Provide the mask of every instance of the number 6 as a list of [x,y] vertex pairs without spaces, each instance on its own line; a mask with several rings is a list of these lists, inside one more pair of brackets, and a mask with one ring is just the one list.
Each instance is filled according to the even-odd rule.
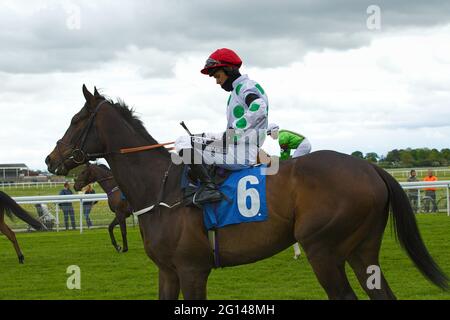
[[[260,184],[256,176],[249,175],[244,177],[239,180],[237,190],[238,200],[237,198],[239,212],[243,216],[249,218],[253,217],[257,215],[260,209],[260,199],[259,194],[257,189],[251,188],[247,189],[247,182],[253,185]],[[250,197],[250,208],[247,207],[247,197]]]

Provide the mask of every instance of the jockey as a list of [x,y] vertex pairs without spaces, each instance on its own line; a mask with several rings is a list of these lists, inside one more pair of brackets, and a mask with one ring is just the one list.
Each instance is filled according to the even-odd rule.
[[[292,157],[293,158],[299,157],[310,153],[311,149],[311,145],[308,139],[302,135],[288,130],[280,130],[278,125],[272,123],[268,125],[267,135],[271,136],[274,140],[278,140],[280,147],[281,151],[280,156],[280,160],[286,160],[291,158],[291,149],[296,149]],[[301,253],[300,247],[298,241],[293,245],[294,251],[294,259],[298,259],[300,257]]]
[[294,158],[308,154],[311,150],[311,145],[308,139],[304,136],[295,132],[287,130],[280,130],[278,125],[274,124],[269,124],[267,134],[276,140],[277,138],[281,149],[280,160],[286,160],[291,158],[291,150],[294,149],[295,151],[292,158]]
[[[215,50],[209,57],[200,73],[213,77],[223,90],[230,92],[227,104],[227,131],[218,133],[205,133],[191,137],[179,137],[175,143],[176,151],[182,155],[187,152],[192,156],[189,164],[193,174],[200,180],[201,186],[194,198],[194,202],[198,204],[221,201],[222,195],[216,187],[203,164],[213,164],[229,170],[238,170],[249,167],[257,163],[258,148],[263,144],[267,131],[268,98],[262,87],[256,82],[249,79],[247,75],[241,75],[239,71],[243,60],[233,51],[226,48]],[[218,152],[213,146],[222,146],[222,152]],[[200,161],[192,161],[195,153]]]

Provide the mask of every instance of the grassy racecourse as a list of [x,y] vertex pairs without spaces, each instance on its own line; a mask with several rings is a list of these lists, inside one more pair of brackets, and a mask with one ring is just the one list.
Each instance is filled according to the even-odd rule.
[[[13,248],[4,236],[0,236],[0,299],[156,299],[158,284],[156,267],[145,255],[137,227],[129,229],[129,253],[119,254],[115,252],[109,242],[109,238],[105,229],[89,230],[82,234],[74,232],[19,233],[18,238],[25,256],[25,265],[19,265]],[[210,299],[327,299],[304,256],[297,260],[292,260],[293,252],[290,248],[273,257],[250,265],[214,270],[209,279],[208,291]],[[386,231],[381,254],[381,265],[390,284],[399,299],[450,299],[450,293],[446,293],[435,287],[422,277],[395,241],[388,224]],[[450,219],[443,214],[427,215],[417,215],[422,235],[430,251],[447,274],[450,274]],[[81,290],[69,290],[66,286],[67,277],[66,268],[71,265],[78,265],[81,269]],[[348,271],[353,288],[360,299],[367,299],[352,273]]]

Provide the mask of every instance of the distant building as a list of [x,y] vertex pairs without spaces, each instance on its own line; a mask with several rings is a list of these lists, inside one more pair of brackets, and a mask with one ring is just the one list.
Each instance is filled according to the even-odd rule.
[[17,164],[0,164],[0,182],[14,182],[19,180],[23,177],[29,175],[29,169],[25,164],[21,163]]

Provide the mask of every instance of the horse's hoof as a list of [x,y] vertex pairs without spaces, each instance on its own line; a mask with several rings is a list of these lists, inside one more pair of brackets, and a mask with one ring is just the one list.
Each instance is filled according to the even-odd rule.
[[20,256],[19,258],[19,262],[20,264],[24,264],[24,256]]
[[128,248],[123,248],[122,251],[122,253],[124,253],[128,251]]
[[115,247],[116,251],[120,253],[122,249],[120,246],[117,246]]

